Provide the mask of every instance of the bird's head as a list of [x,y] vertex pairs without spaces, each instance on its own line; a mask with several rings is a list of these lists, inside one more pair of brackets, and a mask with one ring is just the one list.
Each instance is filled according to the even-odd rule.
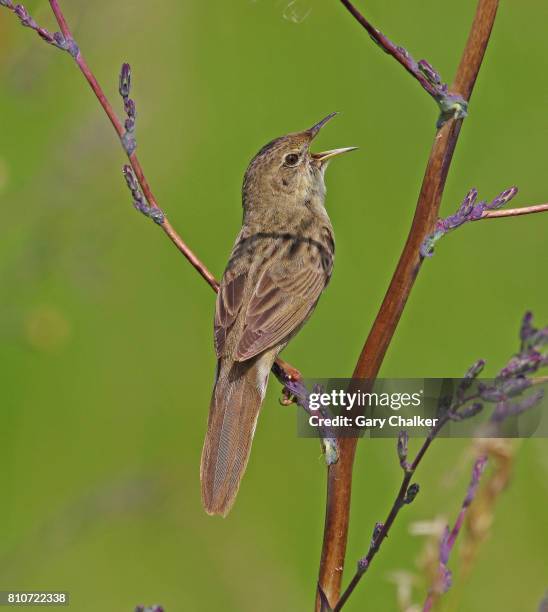
[[313,198],[321,198],[322,205],[325,194],[324,173],[329,163],[334,157],[356,149],[356,147],[339,148],[317,153],[310,152],[310,145],[323,126],[338,113],[332,113],[307,130],[289,134],[271,141],[258,152],[249,165],[244,178],[243,191],[243,200],[244,208],[255,205],[266,206],[286,201],[295,205]]

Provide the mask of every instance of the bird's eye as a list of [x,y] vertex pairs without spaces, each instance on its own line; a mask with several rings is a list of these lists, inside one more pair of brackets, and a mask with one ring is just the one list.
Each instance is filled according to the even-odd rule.
[[299,155],[295,153],[291,153],[287,155],[286,156],[284,162],[286,166],[296,166],[299,161]]

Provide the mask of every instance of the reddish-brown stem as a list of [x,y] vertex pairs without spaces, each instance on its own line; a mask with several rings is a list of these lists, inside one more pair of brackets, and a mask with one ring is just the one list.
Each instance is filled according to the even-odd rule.
[[66,40],[73,40],[69,27],[63,14],[61,10],[57,0],[50,0],[50,5],[58,23],[62,33]]
[[[377,375],[423,261],[419,253],[420,246],[433,229],[436,221],[448,172],[463,120],[452,118],[436,134],[428,162],[413,220],[409,234],[387,292],[356,365],[353,376],[357,378],[374,379]],[[332,606],[338,601],[345,558],[348,533],[353,464],[357,441],[353,438],[339,439],[339,463],[328,467],[327,497],[324,536],[319,575],[319,584]],[[469,101],[486,49],[498,7],[498,0],[479,0],[471,29],[451,91],[462,96],[464,100]],[[319,594],[316,601],[317,610],[322,609]]]

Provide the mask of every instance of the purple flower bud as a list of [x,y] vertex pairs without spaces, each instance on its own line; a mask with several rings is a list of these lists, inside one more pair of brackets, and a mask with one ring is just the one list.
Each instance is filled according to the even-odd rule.
[[121,68],[119,80],[119,92],[122,97],[125,98],[129,96],[131,87],[131,68],[128,63],[124,63]]
[[397,444],[397,451],[399,459],[400,465],[406,472],[409,466],[407,462],[408,450],[408,432],[405,430],[401,430],[399,434]]
[[464,379],[471,382],[474,379],[483,371],[485,364],[485,360],[480,359],[474,363],[467,371],[464,376]]
[[131,132],[134,130],[135,126],[135,121],[133,118],[129,117],[125,120],[125,122],[124,123],[126,131]]
[[158,208],[156,208],[148,207],[147,217],[148,215],[156,224],[161,225],[163,224],[165,220],[165,216],[163,212],[163,211]]
[[464,218],[458,214],[454,214],[447,217],[438,221],[437,226],[442,229],[443,233],[446,233],[455,228],[459,226],[464,222]]
[[514,356],[500,372],[497,378],[506,378],[536,371],[542,363],[543,357],[539,352],[533,349],[529,350]]
[[66,46],[66,42],[64,37],[62,33],[60,32],[55,32],[53,35],[55,42],[59,47],[63,48]]
[[544,391],[541,389],[523,399],[521,402],[515,403],[505,400],[498,403],[492,416],[491,420],[499,423],[512,416],[518,415],[531,409],[543,399],[544,395]]
[[519,414],[528,410],[532,408],[540,402],[544,397],[544,389],[540,389],[523,399],[522,401],[515,405],[514,409],[516,410],[515,414]]
[[472,502],[474,498],[487,462],[487,456],[484,455],[478,458],[474,464],[472,472],[472,476],[466,496],[463,502],[463,508],[467,508]]
[[[131,156],[134,152],[137,146],[136,141],[133,135],[133,131],[134,127],[132,118],[131,119],[126,120],[126,131],[121,139],[122,144],[128,156]],[[131,129],[128,129],[128,124]]]
[[123,174],[126,180],[128,186],[132,193],[133,194],[135,190],[138,190],[138,183],[132,168],[128,165],[123,165]]
[[532,385],[531,380],[525,377],[519,377],[515,378],[505,379],[500,386],[501,390],[506,397],[512,397],[521,394],[525,390]]
[[432,85],[437,86],[442,85],[442,80],[440,74],[434,69],[430,63],[423,59],[420,59],[417,65],[420,71]]
[[516,186],[512,186],[501,193],[486,207],[489,209],[497,209],[503,206],[508,203],[512,199],[513,199],[518,192],[518,188]]
[[136,108],[134,100],[127,98],[125,101],[124,107],[127,115],[133,118],[136,116]]
[[485,201],[481,201],[475,205],[470,213],[468,219],[466,220],[470,220],[472,221],[480,219],[482,216],[487,204]]
[[481,399],[488,402],[495,403],[505,399],[505,394],[499,389],[495,387],[488,387],[480,384],[479,388],[479,392]]
[[12,0],[0,0],[0,5],[4,6],[8,8],[13,8],[13,5]]
[[420,488],[419,484],[415,483],[412,483],[407,490],[403,503],[406,504],[411,504],[414,500],[419,492]]
[[26,27],[31,27],[29,28],[37,29],[38,27],[36,23],[30,15],[27,10],[23,5],[17,5],[14,10],[20,19],[22,25]]
[[483,409],[483,404],[476,402],[467,408],[461,409],[457,412],[450,413],[450,417],[452,420],[459,421],[465,420],[473,417],[480,413]]
[[450,541],[450,531],[449,526],[446,526],[440,544],[440,561],[444,566],[448,561],[452,546],[452,544]]
[[384,523],[380,522],[376,522],[375,526],[374,527],[371,539],[370,548],[374,546],[379,535],[384,527]]
[[459,215],[463,217],[467,217],[471,212],[477,200],[478,192],[476,188],[472,188],[465,197],[463,201],[458,210]]
[[520,338],[522,342],[526,342],[535,331],[532,325],[533,315],[531,311],[527,311],[523,317],[521,326],[520,331]]
[[368,561],[366,557],[360,558],[357,564],[358,572],[362,573],[366,571],[368,567]]
[[28,11],[26,9],[23,5],[18,4],[17,6],[16,4],[14,11],[17,16],[22,20],[27,20],[29,17]]
[[467,371],[464,376],[459,383],[456,393],[457,398],[462,405],[465,399],[464,395],[466,390],[469,389],[473,382],[482,371],[485,365],[485,361],[482,358],[473,364]]

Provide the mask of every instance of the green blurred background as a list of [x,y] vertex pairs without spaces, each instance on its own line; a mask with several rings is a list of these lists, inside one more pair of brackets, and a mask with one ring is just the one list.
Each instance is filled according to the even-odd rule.
[[[2,502],[0,506],[0,589],[58,589],[70,591],[74,610],[132,610],[135,603],[162,603],[168,612],[184,610],[269,611],[310,609],[314,594],[324,515],[325,470],[317,441],[295,438],[295,408],[279,407],[280,385],[273,379],[259,424],[252,456],[236,506],[226,521],[205,516],[200,506],[198,466],[214,369],[212,292],[155,226],[133,211],[120,171],[125,159],[109,123],[69,57],[44,44],[3,8],[0,12],[0,202],[0,329]],[[157,198],[176,228],[217,276],[221,274],[241,220],[240,185],[248,160],[270,138],[307,127],[334,109],[342,112],[318,138],[318,148],[359,145],[360,151],[333,164],[328,173],[328,207],[338,239],[334,277],[313,318],[284,354],[309,377],[348,376],[381,301],[410,224],[436,121],[436,105],[394,61],[378,50],[337,1],[212,0],[208,2],[74,1],[63,3],[81,49],[118,109],[117,77],[121,61],[131,62],[138,113],[138,152]],[[421,273],[383,367],[383,376],[459,376],[475,358],[486,357],[491,375],[517,349],[517,330],[524,310],[533,309],[539,324],[548,322],[547,251],[548,215],[473,223],[444,239]],[[487,199],[514,183],[521,188],[515,206],[546,200],[548,5],[542,0],[503,3],[448,180],[442,211],[450,215],[472,185]],[[498,500],[494,524],[469,580],[446,595],[443,610],[535,610],[547,586],[548,525],[544,514],[548,493],[548,448],[545,440],[530,440],[520,444],[510,488]],[[418,575],[412,601],[423,601],[426,584],[416,561],[426,541],[409,533],[412,522],[457,514],[472,460],[467,441],[436,442],[417,477],[423,488],[414,505],[403,513],[348,610],[398,611],[391,572],[402,570]],[[375,24],[419,58],[426,56],[448,81],[453,76],[475,8],[473,0],[456,3],[369,0],[360,4]],[[393,441],[372,440],[359,444],[347,568],[366,551],[374,522],[384,517],[400,480]],[[54,28],[47,1],[29,1],[27,6],[42,25]]]

